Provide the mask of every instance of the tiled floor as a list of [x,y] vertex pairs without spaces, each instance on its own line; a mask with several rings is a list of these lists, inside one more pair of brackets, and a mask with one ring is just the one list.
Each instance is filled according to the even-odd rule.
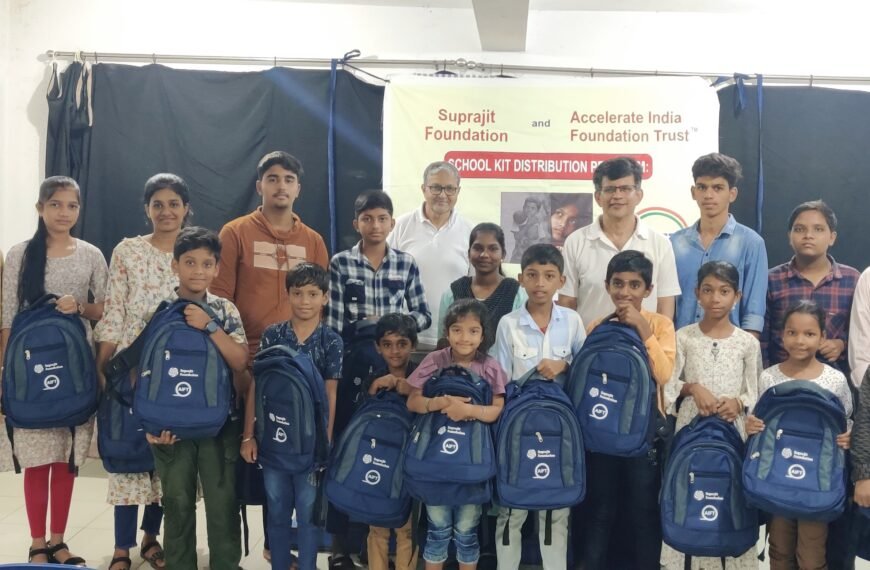
[[[106,475],[98,460],[88,460],[76,482],[66,538],[73,552],[87,560],[89,567],[103,570],[108,567],[113,547],[113,509],[105,503],[106,489]],[[29,532],[24,506],[21,476],[10,472],[0,473],[0,564],[24,561],[30,543]],[[259,507],[251,507],[248,511],[250,522],[250,555],[242,560],[241,565],[246,570],[268,570],[271,566],[262,558],[263,536]],[[208,568],[204,509],[201,502],[198,509],[197,535],[200,568]],[[137,549],[132,555],[134,569],[149,569],[148,565],[139,558]],[[319,554],[318,567],[322,570],[327,569],[327,555]],[[857,570],[870,570],[870,562],[858,560]],[[760,570],[768,569],[767,561],[759,565]]]

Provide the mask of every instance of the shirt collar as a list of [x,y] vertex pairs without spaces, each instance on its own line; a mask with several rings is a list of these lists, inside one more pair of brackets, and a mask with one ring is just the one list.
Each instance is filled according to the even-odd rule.
[[[418,224],[428,224],[434,226],[428,219],[424,214],[425,200],[421,205],[415,212],[415,217]],[[443,227],[444,228],[450,227],[454,222],[456,218],[457,214],[455,206],[451,211],[450,215],[447,222]]]
[[[351,255],[355,257],[359,262],[369,263],[368,259],[365,256],[362,252],[361,243],[360,239],[351,249]],[[391,260],[395,258],[395,251],[387,243],[386,247],[384,259],[387,260]]]
[[[723,227],[717,236],[717,238],[722,235],[728,235],[730,236],[734,234],[737,224],[736,219],[733,215],[729,213],[728,219]],[[700,235],[700,218],[696,223],[691,226],[693,232],[698,236]]]
[[[841,270],[838,264],[832,256],[828,253],[827,257],[832,266],[826,278],[836,279],[838,280],[843,277]],[[797,269],[795,263],[795,258],[793,255],[787,266],[787,278],[798,278],[803,279],[803,278]]]
[[[211,306],[215,301],[218,297],[212,294],[207,290],[206,292],[205,305]],[[178,287],[175,287],[170,295],[168,300],[173,302],[181,298],[178,295]]]
[[[635,229],[632,235],[645,240],[649,238],[649,227],[637,216],[635,216]],[[591,225],[589,235],[589,239],[601,239],[602,236],[605,236],[603,229],[601,225],[602,216],[600,214]]]
[[[535,330],[540,330],[540,328],[534,320],[527,308],[525,301],[521,306],[519,317],[519,324],[523,325]],[[562,312],[561,313],[562,308],[554,302],[551,316],[550,324],[561,321],[565,318]]]

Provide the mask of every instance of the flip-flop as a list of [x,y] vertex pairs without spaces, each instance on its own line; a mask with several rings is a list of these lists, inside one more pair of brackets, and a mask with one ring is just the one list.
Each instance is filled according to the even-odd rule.
[[[155,570],[161,570],[166,568],[165,564],[162,566],[158,564],[158,561],[165,560],[165,554],[160,544],[156,541],[153,541],[146,544],[143,544],[140,550],[140,556]],[[153,551],[149,556],[145,554],[151,551]]]
[[125,563],[126,567],[121,570],[130,570],[132,567],[132,560],[128,557],[116,557],[111,560],[107,570],[112,570],[114,565],[118,563]]

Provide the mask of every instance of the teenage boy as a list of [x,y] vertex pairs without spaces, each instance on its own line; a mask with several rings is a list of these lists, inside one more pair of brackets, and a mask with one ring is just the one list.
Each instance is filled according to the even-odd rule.
[[643,198],[642,180],[643,168],[637,161],[629,157],[620,157],[600,163],[593,173],[594,199],[603,212],[593,223],[573,233],[566,239],[563,250],[565,258],[565,284],[559,292],[559,304],[577,310],[585,324],[613,312],[614,307],[603,284],[606,265],[617,252],[628,249],[641,251],[653,261],[655,292],[642,301],[644,308],[673,318],[675,302],[680,290],[673,250],[668,238],[644,224],[634,211]]
[[691,188],[692,196],[699,206],[700,218],[696,223],[671,235],[671,240],[675,254],[681,294],[677,301],[674,323],[677,329],[701,320],[703,311],[695,295],[698,268],[708,261],[728,261],[738,268],[742,297],[731,311],[730,318],[733,324],[759,337],[764,325],[768,263],[764,241],[757,233],[736,221],[728,210],[738,195],[737,184],[742,174],[740,164],[733,158],[717,152],[699,157],[692,166],[694,184]]
[[[201,482],[206,511],[210,567],[215,570],[237,570],[241,555],[240,515],[235,492],[235,470],[227,467],[227,458],[235,455],[239,447],[240,421],[233,405],[225,425],[216,437],[194,440],[179,440],[166,430],[158,437],[146,433],[146,438],[152,445],[156,469],[161,481],[163,506],[165,510],[165,557],[167,568],[197,569],[196,521],[197,479]],[[193,304],[186,306],[185,315],[187,325],[207,332],[229,367],[235,372],[246,370],[248,362],[247,341],[238,310],[232,302],[212,294],[207,290],[218,273],[218,265],[221,255],[221,245],[217,234],[204,228],[188,227],[179,232],[174,246],[172,268],[178,277],[179,285],[170,301],[179,298],[206,304],[218,318],[217,323],[201,308]]]
[[[610,550],[612,530],[616,519],[631,520],[633,527],[632,555],[634,564],[632,568],[658,570],[661,542],[660,518],[658,499],[661,481],[661,468],[655,450],[647,456],[631,458],[612,456],[599,453],[587,453],[587,524],[581,552],[586,570],[601,570],[611,568],[619,553]],[[625,250],[614,256],[607,265],[605,286],[616,309],[614,315],[618,321],[635,329],[646,347],[652,376],[658,387],[658,405],[660,413],[664,415],[663,387],[669,380],[673,371],[676,352],[676,337],[673,322],[665,316],[645,310],[642,303],[653,291],[653,263],[639,251]],[[587,333],[591,331],[604,320],[600,319],[588,326]],[[620,508],[628,510],[620,516]]]
[[847,347],[850,315],[854,293],[860,274],[855,268],[838,263],[828,252],[837,239],[837,217],[828,205],[820,199],[799,204],[792,212],[788,221],[789,242],[795,254],[790,261],[770,269],[768,274],[767,307],[764,330],[762,337],[762,352],[767,367],[787,360],[788,355],[783,347],[783,316],[788,309],[804,299],[814,300],[824,309],[827,316],[826,321],[825,339],[821,345],[818,356],[848,374]]
[[[417,343],[417,323],[407,314],[391,313],[379,318],[375,331],[376,349],[386,362],[386,367],[373,373],[368,386],[368,394],[374,395],[381,390],[393,390],[405,397],[409,396],[411,389],[405,380],[416,367],[410,360],[410,356]],[[379,527],[370,526],[367,540],[368,566],[369,570],[389,570],[389,542],[391,529]],[[410,516],[408,521],[400,528],[394,529],[396,536],[395,570],[416,570],[418,555],[412,536],[412,521]]]
[[[504,316],[498,324],[494,355],[511,380],[515,381],[534,368],[545,378],[552,380],[565,371],[586,337],[581,319],[575,311],[555,304],[552,299],[565,282],[563,256],[555,246],[548,244],[535,244],[526,249],[521,259],[520,283],[528,295],[528,299],[522,307]],[[570,508],[552,510],[552,539],[550,545],[545,545],[546,511],[539,512],[539,535],[544,570],[565,570],[567,562],[567,543]],[[522,543],[520,532],[529,511],[500,507],[496,527],[496,537],[502,537],[507,523],[510,536],[509,545],[504,545],[502,540],[495,541],[499,570],[517,570],[520,564]]]
[[[325,381],[329,405],[327,436],[331,442],[335,411],[336,389],[341,373],[343,345],[339,335],[321,323],[321,314],[328,301],[329,280],[326,271],[318,265],[304,262],[289,270],[285,279],[292,314],[288,321],[272,325],[265,330],[260,341],[260,350],[276,345],[284,345],[296,351],[309,355]],[[291,521],[295,509],[298,532],[298,566],[300,570],[315,570],[319,535],[318,529],[312,522],[317,492],[316,473],[290,474],[264,466],[263,472],[268,508],[267,532],[270,539],[272,568],[289,569],[293,560],[290,550]],[[255,379],[248,394],[240,455],[251,464],[257,459],[257,446],[254,437],[255,411]]]

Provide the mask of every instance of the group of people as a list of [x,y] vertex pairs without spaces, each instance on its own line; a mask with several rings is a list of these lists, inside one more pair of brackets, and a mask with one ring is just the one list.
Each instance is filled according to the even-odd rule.
[[[97,248],[71,235],[83,204],[75,180],[51,176],[39,187],[38,227],[33,237],[8,251],[3,269],[2,346],[6,345],[15,315],[48,292],[57,296],[56,309],[96,324],[92,334],[101,386],[105,364],[137,338],[162,300],[180,298],[206,304],[217,318],[192,305],[185,314],[188,325],[207,332],[232,370],[236,401],[222,431],[215,438],[185,441],[170,433],[147,434],[155,459],[155,472],[108,474],[108,502],[115,506],[115,548],[109,570],[128,570],[134,547],[153,568],[196,569],[195,511],[198,494],[205,500],[211,568],[236,570],[241,556],[240,518],[235,493],[235,461],[257,462],[252,358],[262,349],[282,344],[309,355],[325,381],[330,410],[327,436],[332,444],[349,418],[335,412],[345,344],[359,322],[376,321],[376,345],[386,365],[367,374],[366,391],[397,390],[412,412],[494,423],[502,412],[506,384],[534,370],[549,380],[564,374],[591,329],[612,318],[633,327],[644,342],[662,416],[675,416],[677,431],[699,414],[732,421],[746,438],[764,427],[751,410],[764,389],[790,379],[813,380],[837,395],[851,414],[853,389],[870,390],[863,381],[870,357],[870,274],[836,262],[828,251],[837,238],[837,216],[821,200],[799,204],[788,218],[787,233],[795,256],[769,270],[763,239],[728,213],[739,192],[740,166],[734,159],[717,153],[702,156],[692,166],[692,196],[699,206],[699,221],[667,237],[644,224],[634,212],[643,197],[641,165],[627,156],[602,162],[594,172],[594,199],[602,211],[592,224],[568,234],[562,248],[538,242],[523,251],[518,279],[504,276],[505,235],[496,223],[469,224],[457,211],[461,175],[450,162],[433,162],[423,171],[422,206],[395,219],[390,196],[379,190],[365,192],[355,200],[353,228],[361,237],[356,245],[329,258],[324,240],[292,211],[305,172],[297,159],[284,152],[271,152],[259,161],[256,187],[263,206],[215,231],[190,225],[190,192],[182,177],[159,173],[146,182],[142,202],[152,233],[125,239],[115,248],[109,265]],[[663,459],[658,447],[643,457],[625,458],[588,452],[586,501],[574,508],[573,553],[583,569],[685,567],[683,554],[662,543],[658,501]],[[63,540],[76,475],[67,468],[71,450],[78,465],[87,455],[94,429],[94,420],[73,429],[12,429],[12,448],[24,471],[24,495],[32,539],[29,561],[83,565]],[[522,560],[519,532],[528,512],[497,507],[426,505],[429,528],[422,555],[428,569],[442,568],[452,539],[460,569],[474,569],[483,556],[494,555],[500,568],[515,570]],[[319,479],[312,473],[292,475],[264,467],[266,546],[263,554],[275,568],[315,569],[320,533],[312,523]],[[772,568],[804,568],[847,567],[837,543],[846,539],[822,524],[774,518],[769,524]],[[493,403],[482,407],[451,396],[424,397],[422,388],[438,369],[451,365],[468,367],[492,385]],[[837,443],[851,451],[856,504],[870,507],[870,420],[860,408],[853,433],[843,433]],[[567,567],[572,509],[560,509],[541,528],[541,553],[545,570]],[[326,521],[333,538],[329,569],[351,570],[347,519],[333,509]],[[390,529],[370,528],[367,561],[373,570],[387,570]],[[396,569],[417,567],[411,520],[397,530]],[[724,563],[727,568],[757,568],[753,549]],[[494,516],[496,541],[477,538],[483,516]],[[298,525],[298,558],[289,549],[293,512]],[[628,523],[630,542],[615,539],[618,520]],[[694,557],[692,568],[718,567],[722,561]],[[414,350],[429,351],[416,366],[412,359]],[[165,516],[163,543],[157,539]]]

